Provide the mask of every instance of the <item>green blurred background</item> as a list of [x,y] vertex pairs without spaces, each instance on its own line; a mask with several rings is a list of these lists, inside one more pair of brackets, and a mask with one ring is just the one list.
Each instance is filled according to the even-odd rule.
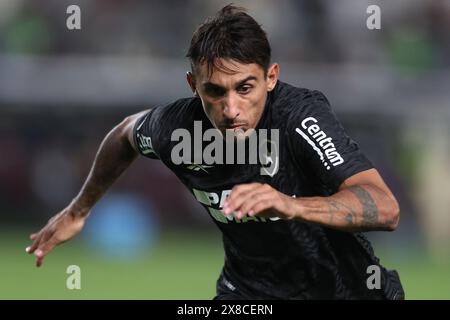
[[[100,257],[77,240],[64,244],[47,257],[44,266],[40,268],[34,267],[34,256],[27,255],[24,250],[28,242],[24,240],[25,230],[2,232],[0,250],[2,257],[0,299],[212,299],[215,294],[215,283],[224,261],[220,236],[215,233],[196,233],[184,230],[166,230],[155,250],[150,254],[143,254],[135,260],[120,261]],[[383,265],[395,268],[399,273],[408,299],[450,299],[450,260],[434,261],[428,256],[418,251],[393,251],[388,248],[375,247]],[[78,265],[81,270],[81,290],[68,290],[65,284],[70,274],[66,273],[68,265]]]
[[[33,257],[25,254],[29,234],[38,230],[49,218],[67,205],[76,194],[88,172],[98,146],[108,131],[126,116],[155,105],[165,104],[191,94],[185,81],[185,72],[190,67],[184,56],[193,32],[199,23],[229,1],[57,0],[0,0],[0,299],[212,299],[223,259],[221,237],[207,213],[172,174],[158,161],[139,158],[119,180],[96,208],[79,238],[56,249],[47,259],[43,268],[35,269]],[[401,222],[395,233],[373,232],[367,234],[385,268],[398,270],[408,299],[450,299],[450,126],[450,1],[392,0],[282,0],[276,1],[248,0],[234,2],[247,8],[267,32],[273,49],[273,60],[280,63],[282,81],[324,92],[348,132],[375,165],[398,199],[401,207]],[[81,30],[67,30],[67,7],[74,3],[81,8]],[[366,26],[368,5],[379,5],[381,12],[381,30],[369,30]],[[81,267],[81,290],[67,290],[68,265]]]

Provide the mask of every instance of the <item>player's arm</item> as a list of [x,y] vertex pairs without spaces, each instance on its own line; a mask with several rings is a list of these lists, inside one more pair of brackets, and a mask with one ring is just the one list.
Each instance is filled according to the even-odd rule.
[[317,223],[342,230],[355,231],[384,230],[391,231],[395,230],[399,223],[400,213],[398,202],[375,168],[366,171],[359,173],[345,180],[341,185],[337,193],[329,197],[322,197],[302,198],[298,199],[294,209],[294,216],[307,221]]
[[297,219],[345,231],[393,230],[397,227],[399,220],[399,206],[394,196],[375,169],[371,169],[354,175],[344,181],[341,185],[338,192],[328,197],[312,197],[292,198],[276,190],[269,185],[256,183],[236,186],[232,191],[224,206],[224,214],[230,214],[235,211],[238,219],[245,215],[254,216],[278,216],[285,219]]
[[80,232],[84,225],[85,221],[91,210],[96,203],[114,182],[128,167],[138,155],[137,147],[135,145],[133,135],[133,129],[136,122],[145,111],[128,117],[112,129],[106,136],[100,145],[88,176],[78,194],[67,207],[50,219],[46,225],[38,232],[30,235],[30,239],[34,242],[25,250],[30,254],[34,253],[37,258],[36,264],[38,266],[42,265],[44,257],[57,245],[70,239]]

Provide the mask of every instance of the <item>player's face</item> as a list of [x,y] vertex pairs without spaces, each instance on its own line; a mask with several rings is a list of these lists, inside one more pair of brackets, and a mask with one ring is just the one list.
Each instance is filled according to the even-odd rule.
[[263,68],[256,64],[244,64],[231,60],[220,59],[224,68],[214,68],[209,76],[206,64],[204,64],[198,67],[195,75],[188,73],[188,81],[194,93],[197,93],[201,100],[205,112],[211,123],[225,135],[227,129],[246,131],[251,128],[255,128],[263,112],[268,92],[274,88],[278,79],[278,64],[273,64],[269,69],[265,77]]

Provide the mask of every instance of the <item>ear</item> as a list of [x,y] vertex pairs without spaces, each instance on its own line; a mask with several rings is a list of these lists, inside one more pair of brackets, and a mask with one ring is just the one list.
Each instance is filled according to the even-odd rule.
[[269,67],[269,68],[267,72],[267,91],[272,91],[275,87],[278,80],[279,74],[279,66],[276,62]]
[[193,76],[192,72],[188,71],[186,74],[186,79],[194,95],[197,96],[197,92],[196,87],[194,76]]

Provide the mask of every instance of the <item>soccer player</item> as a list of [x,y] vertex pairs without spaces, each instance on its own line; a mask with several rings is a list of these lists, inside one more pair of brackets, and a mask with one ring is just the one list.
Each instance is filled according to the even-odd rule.
[[[346,133],[330,107],[328,100],[321,92],[295,87],[278,80],[279,65],[271,62],[271,49],[265,33],[257,22],[242,9],[230,5],[223,8],[195,31],[187,54],[192,70],[187,73],[187,80],[194,97],[180,99],[168,105],[152,108],[126,118],[108,133],[100,146],[91,170],[80,192],[66,208],[52,218],[42,230],[30,236],[33,242],[26,252],[35,254],[37,267],[42,265],[45,256],[56,246],[80,232],[93,206],[112,184],[139,155],[161,160],[186,186],[204,207],[223,234],[225,260],[222,272],[217,282],[217,299],[404,299],[404,293],[397,273],[381,266],[369,242],[361,232],[373,230],[393,231],[399,223],[399,207],[394,196],[377,171]],[[246,141],[249,153],[240,164],[233,161],[239,153],[212,164],[179,162],[174,149],[180,149],[180,140],[173,139],[173,132],[196,136],[199,123],[204,131],[213,129],[224,141],[230,131],[235,134],[230,141]],[[248,146],[252,133],[262,129],[275,133],[258,145],[275,142],[268,150],[277,150],[274,156],[252,163],[247,163],[253,150]],[[379,269],[379,286],[370,286],[368,270]],[[204,150],[194,147],[190,159],[202,157]],[[276,163],[269,171],[266,166]],[[226,155],[232,149],[224,148]]]

